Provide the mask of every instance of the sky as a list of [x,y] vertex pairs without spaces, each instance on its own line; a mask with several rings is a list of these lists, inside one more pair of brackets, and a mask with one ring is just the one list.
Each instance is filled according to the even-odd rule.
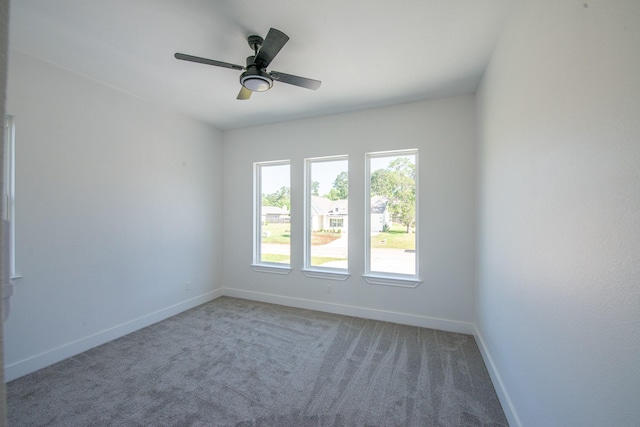
[[290,187],[290,168],[289,164],[283,164],[281,165],[262,165],[260,169],[261,171],[261,176],[262,194],[272,194],[283,186]]
[[337,176],[343,171],[348,172],[348,160],[331,161],[313,162],[311,166],[311,180],[319,182],[319,195],[323,196],[329,193]]
[[[340,160],[338,161],[325,161],[312,163],[312,180],[320,182],[319,191],[320,195],[328,194],[333,185],[335,178],[343,171],[347,171],[348,167],[348,160]],[[288,164],[286,165],[269,165],[261,167],[262,175],[262,193],[266,194],[270,194],[278,190],[283,186],[290,186],[290,169]]]

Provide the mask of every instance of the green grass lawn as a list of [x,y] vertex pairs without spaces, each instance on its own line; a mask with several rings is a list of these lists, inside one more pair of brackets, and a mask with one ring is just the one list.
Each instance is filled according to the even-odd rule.
[[322,257],[312,257],[311,260],[311,265],[314,266],[320,266],[323,264],[334,261],[341,261],[346,260],[346,258],[342,258]]
[[387,248],[411,250],[415,250],[415,233],[406,233],[406,227],[401,225],[394,224],[388,232],[381,232],[371,237],[371,248]]
[[[261,254],[262,262],[286,263],[290,263],[290,258],[288,255],[278,254]],[[346,260],[343,258],[321,257],[312,257],[311,264],[317,266],[324,264],[328,262]]]
[[[415,250],[415,233],[406,233],[406,227],[399,224],[394,224],[388,232],[381,232],[371,237],[371,248],[389,248],[396,249]],[[268,231],[270,236],[261,238],[263,243],[269,243],[290,244],[290,224],[286,223],[271,223],[262,226],[262,232]],[[341,233],[312,233],[312,240],[314,245],[327,243],[340,237]],[[280,260],[270,262],[285,262]]]
[[262,232],[268,232],[271,234],[267,237],[262,237],[262,243],[275,243],[286,244],[290,243],[290,223],[271,223],[267,224],[262,224]]
[[261,254],[261,261],[264,262],[284,263],[286,264],[290,263],[290,256],[281,254]]

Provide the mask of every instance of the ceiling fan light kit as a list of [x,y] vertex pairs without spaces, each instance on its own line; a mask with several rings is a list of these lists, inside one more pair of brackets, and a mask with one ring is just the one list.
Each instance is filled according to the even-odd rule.
[[245,67],[224,62],[178,53],[174,55],[176,59],[244,71],[240,76],[241,89],[237,99],[242,100],[249,99],[252,92],[265,92],[273,87],[274,79],[280,82],[314,90],[320,87],[320,81],[274,71],[269,73],[265,70],[289,39],[287,35],[277,29],[271,28],[265,39],[257,35],[250,35],[247,40],[250,47],[254,51],[254,55],[247,58]]
[[273,81],[268,74],[260,70],[254,71],[258,74],[252,74],[250,70],[248,70],[241,75],[240,81],[243,86],[249,90],[253,92],[261,92],[265,91],[269,89],[273,86]]
[[240,84],[247,89],[254,92],[262,92],[270,89],[273,85],[273,78],[263,69],[259,69],[254,63],[254,56],[249,56],[247,59],[247,64],[246,71],[241,74],[240,79]]

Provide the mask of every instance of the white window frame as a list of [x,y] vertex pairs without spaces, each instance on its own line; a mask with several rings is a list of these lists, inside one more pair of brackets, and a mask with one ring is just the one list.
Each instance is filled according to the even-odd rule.
[[[350,276],[349,269],[349,256],[347,256],[347,263],[348,267],[346,269],[333,267],[311,266],[311,232],[312,234],[311,213],[312,179],[311,173],[313,163],[340,161],[349,160],[348,155],[339,155],[335,156],[329,156],[310,158],[306,158],[304,165],[304,222],[304,262],[302,272],[308,277],[332,280],[344,281]],[[349,166],[347,172],[349,171]]]
[[4,163],[3,196],[3,219],[8,220],[9,224],[9,272],[11,280],[16,280],[22,277],[16,271],[16,264],[15,247],[16,243],[15,234],[15,122],[14,117],[6,114],[5,119],[4,152],[3,159]]
[[[290,273],[292,269],[291,264],[266,262],[261,261],[261,239],[262,223],[261,219],[262,203],[262,175],[261,171],[262,167],[285,165],[291,165],[290,160],[279,160],[275,161],[256,162],[253,164],[254,176],[254,184],[253,191],[254,195],[253,212],[254,219],[253,230],[253,260],[252,267],[255,271],[285,275]],[[291,185],[291,169],[289,175],[289,188]],[[291,254],[291,244],[290,247],[290,256]]]
[[[403,150],[396,150],[366,153],[365,156],[365,222],[365,272],[363,277],[369,284],[406,287],[413,288],[417,287],[421,282],[420,276],[419,237],[419,174],[418,149],[407,149]],[[415,227],[415,274],[405,274],[386,272],[371,271],[371,180],[371,159],[378,157],[402,156],[403,155],[411,155],[415,156],[415,183],[416,189],[415,212],[416,216]]]

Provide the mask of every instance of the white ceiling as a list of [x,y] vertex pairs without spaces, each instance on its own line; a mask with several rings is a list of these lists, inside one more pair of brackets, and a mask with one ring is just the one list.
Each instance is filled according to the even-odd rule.
[[[224,130],[294,119],[398,104],[412,101],[474,93],[511,7],[512,0],[272,0],[268,1],[232,0],[13,0],[10,6],[10,47],[33,55],[101,81],[159,105],[191,116]],[[249,101],[237,101],[239,71],[176,60],[172,55],[179,52],[242,65],[252,52],[245,39],[250,33],[265,36],[271,26],[282,31],[291,38],[268,69],[321,80],[323,86],[314,91],[276,82],[270,92],[254,93]]]

